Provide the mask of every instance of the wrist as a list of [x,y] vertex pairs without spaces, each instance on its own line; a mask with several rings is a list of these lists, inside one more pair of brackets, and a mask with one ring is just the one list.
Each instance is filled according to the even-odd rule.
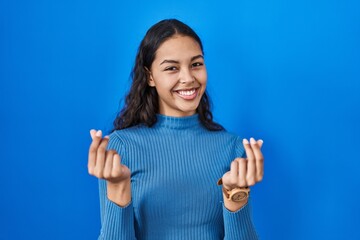
[[109,200],[122,207],[123,207],[129,204],[131,200],[131,190],[130,177],[129,179],[122,181],[118,183],[113,183],[109,181],[107,181],[107,196]]
[[232,212],[236,212],[248,203],[248,198],[244,199],[244,200],[236,202],[231,200],[232,199],[228,199],[226,195],[223,192],[223,200],[225,208]]
[[[223,186],[222,188],[224,203],[225,207],[230,211],[234,212],[238,210],[244,206],[248,202],[248,198],[250,193],[250,188],[248,187],[236,187],[230,190]],[[223,184],[222,179],[223,178],[220,178],[217,183],[217,185],[221,185]]]

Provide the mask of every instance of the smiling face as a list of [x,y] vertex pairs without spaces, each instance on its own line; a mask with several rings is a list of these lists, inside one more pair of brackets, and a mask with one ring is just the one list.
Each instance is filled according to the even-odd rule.
[[159,113],[164,115],[178,117],[194,115],[206,88],[207,74],[202,51],[198,43],[193,38],[186,36],[175,35],[161,44],[156,53],[155,58],[151,66],[148,81],[149,86],[156,88],[159,98]]

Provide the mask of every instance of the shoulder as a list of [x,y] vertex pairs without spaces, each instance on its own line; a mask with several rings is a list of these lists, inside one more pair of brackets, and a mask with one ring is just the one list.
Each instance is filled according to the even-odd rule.
[[113,131],[110,135],[110,139],[117,139],[121,140],[121,139],[125,140],[127,138],[131,137],[135,135],[141,134],[141,133],[146,127],[139,125],[135,125],[137,126],[134,126],[127,128]]
[[231,153],[231,158],[233,159],[238,157],[242,159],[245,155],[245,150],[242,142],[242,138],[236,134],[231,132],[227,132],[226,130],[222,130],[220,131],[207,131],[208,137],[202,142],[204,142],[211,147],[213,147],[216,149],[221,149],[221,151]]
[[139,142],[140,141],[148,135],[151,134],[148,127],[140,125],[135,126],[119,130],[116,130],[112,132],[109,136],[109,145],[117,144],[118,145],[126,146],[135,142]]
[[136,132],[137,126],[129,128],[118,130],[113,131],[109,136],[108,150],[109,149],[113,149],[119,151],[124,148],[129,139],[133,138],[134,135],[136,135]]
[[223,146],[224,146],[224,144],[230,147],[232,147],[236,146],[240,144],[240,146],[242,141],[241,138],[236,134],[225,130],[215,131],[205,130],[205,134],[203,135],[207,136],[208,139],[212,139],[216,142]]
[[207,130],[207,132],[214,136],[219,137],[217,138],[227,139],[225,140],[236,142],[240,140],[240,137],[237,135],[231,132],[225,131],[227,130],[213,131]]
[[243,142],[242,138],[238,135],[234,133],[230,132],[228,132],[225,130],[220,132],[221,135],[229,145],[234,151],[235,153],[235,157],[244,157],[245,155],[245,150],[242,142]]

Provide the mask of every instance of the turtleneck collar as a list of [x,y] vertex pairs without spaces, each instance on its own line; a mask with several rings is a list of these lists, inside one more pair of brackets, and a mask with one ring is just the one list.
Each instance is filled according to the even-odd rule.
[[197,126],[201,125],[201,123],[199,119],[198,114],[195,114],[190,116],[182,117],[178,117],[168,116],[160,114],[157,114],[157,121],[155,125],[157,127],[164,127],[176,129],[186,129]]

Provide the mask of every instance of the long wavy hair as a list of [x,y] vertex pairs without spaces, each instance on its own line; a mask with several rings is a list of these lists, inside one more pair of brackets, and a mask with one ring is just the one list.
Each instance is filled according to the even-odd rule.
[[[113,131],[128,128],[140,124],[144,124],[149,127],[153,126],[157,120],[156,114],[159,113],[159,101],[157,92],[155,88],[148,85],[148,73],[145,69],[150,69],[155,57],[157,50],[163,42],[175,35],[187,36],[192,38],[197,41],[203,53],[203,46],[199,37],[190,27],[178,20],[174,19],[167,19],[161,21],[154,25],[148,30],[139,47],[136,57],[134,66],[131,73],[132,83],[130,90],[125,99],[125,104],[123,108],[119,113],[114,121],[114,127]],[[209,97],[206,90],[200,101],[197,111],[200,121],[208,130],[215,131],[223,130],[223,127],[213,121],[213,117],[210,109],[211,105]]]

